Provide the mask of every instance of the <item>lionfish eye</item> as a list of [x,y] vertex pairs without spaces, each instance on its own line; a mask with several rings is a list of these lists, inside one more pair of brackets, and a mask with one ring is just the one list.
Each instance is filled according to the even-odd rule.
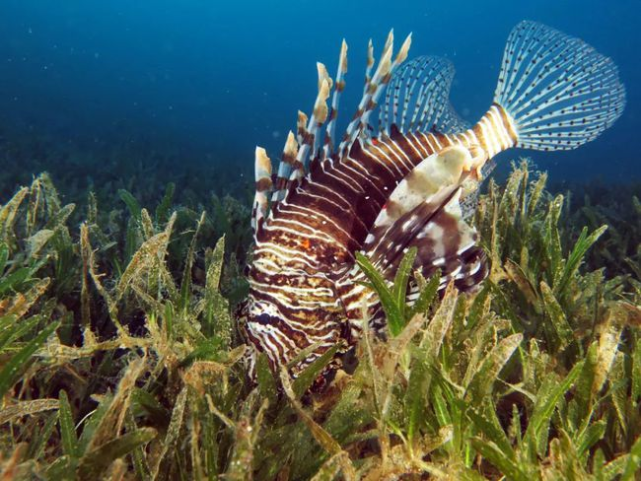
[[253,321],[260,324],[265,325],[271,324],[271,317],[270,315],[265,313],[261,313],[253,318]]

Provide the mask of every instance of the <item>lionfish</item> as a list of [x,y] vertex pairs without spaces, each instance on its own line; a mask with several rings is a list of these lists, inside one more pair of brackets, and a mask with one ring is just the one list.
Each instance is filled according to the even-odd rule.
[[[356,344],[364,328],[372,328],[385,335],[385,319],[381,304],[354,260],[357,252],[365,254],[390,282],[404,254],[414,246],[417,250],[414,267],[426,277],[440,271],[440,289],[453,281],[460,292],[474,289],[488,274],[488,260],[477,242],[477,232],[467,221],[475,207],[479,185],[495,154],[514,147],[548,151],[573,149],[595,138],[618,119],[625,105],[625,91],[613,62],[582,41],[536,22],[522,21],[511,31],[505,48],[493,102],[487,113],[474,126],[468,127],[451,106],[448,96],[454,73],[450,61],[426,55],[405,63],[412,38],[410,34],[394,57],[393,31],[388,37],[376,69],[370,40],[364,92],[360,104],[340,143],[335,144],[336,119],[347,70],[347,46],[343,40],[335,82],[330,78],[324,65],[318,63],[319,87],[312,115],[298,114],[297,134],[288,135],[277,174],[272,176],[271,163],[264,149],[256,148],[256,188],[252,223],[255,233],[253,259],[248,269],[250,293],[240,312],[241,335],[259,351],[265,353],[273,370],[286,365],[293,377],[339,342],[343,353]],[[337,354],[326,372],[327,377],[341,365]],[[408,289],[408,303],[417,298],[417,286]]]

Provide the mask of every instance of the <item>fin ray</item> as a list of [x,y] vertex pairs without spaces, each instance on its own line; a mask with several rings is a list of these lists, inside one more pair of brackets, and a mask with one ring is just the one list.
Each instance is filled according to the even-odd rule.
[[341,95],[345,87],[345,82],[344,78],[347,72],[348,67],[347,58],[347,43],[343,40],[341,48],[335,81],[335,86],[332,98],[330,113],[326,128],[325,141],[323,148],[323,158],[327,158],[333,153],[336,146],[335,141],[335,132],[336,122],[338,114]]
[[359,104],[358,109],[352,120],[347,127],[343,140],[340,145],[338,151],[340,157],[345,153],[359,136],[365,135],[369,126],[369,119],[372,113],[377,106],[380,97],[384,91],[398,66],[402,64],[407,57],[411,42],[411,33],[404,41],[395,58],[393,58],[394,40],[393,32],[390,31],[374,74],[370,78],[370,73],[374,66],[373,50],[370,43],[368,50],[368,65],[366,75],[366,84],[362,98]]

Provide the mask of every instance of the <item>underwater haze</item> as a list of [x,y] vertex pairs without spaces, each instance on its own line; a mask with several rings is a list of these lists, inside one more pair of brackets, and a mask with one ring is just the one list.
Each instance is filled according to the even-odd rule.
[[[427,1],[250,1],[224,2],[208,0],[63,1],[3,0],[0,10],[0,149],[17,136],[45,136],[51,141],[83,150],[89,157],[112,145],[142,144],[142,152],[172,151],[176,161],[222,165],[251,181],[254,145],[264,145],[275,159],[281,151],[287,131],[295,128],[297,109],[310,112],[316,93],[316,60],[325,63],[334,76],[342,38],[349,44],[349,69],[342,113],[350,116],[361,96],[367,41],[372,37],[377,58],[388,31],[393,27],[399,40],[412,31],[413,41],[409,57],[428,54],[451,58],[457,69],[451,100],[464,119],[475,122],[488,108],[493,95],[504,45],[511,28],[523,19],[535,20],[581,38],[615,61],[627,90],[628,105],[620,120],[595,141],[575,151],[549,153],[527,152],[539,168],[550,171],[553,181],[581,181],[596,178],[617,182],[641,179],[641,169],[637,168],[641,71],[638,62],[641,46],[639,26],[641,8],[637,0],[557,0],[518,2],[458,0],[445,2]],[[515,159],[519,153],[509,152],[500,159]],[[2,155],[0,162],[11,162],[11,157]]]

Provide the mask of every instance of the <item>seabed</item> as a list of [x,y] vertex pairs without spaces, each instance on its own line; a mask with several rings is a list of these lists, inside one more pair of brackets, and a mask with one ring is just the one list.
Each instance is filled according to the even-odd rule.
[[[233,312],[248,290],[242,275],[251,242],[249,189],[239,181],[232,197],[221,194],[229,176],[204,172],[179,178],[164,155],[146,163],[119,161],[115,152],[111,168],[99,168],[105,161],[61,154],[55,168],[42,147],[33,144],[23,162],[8,151],[0,177],[0,350],[0,469],[3,479],[322,479],[509,479],[529,481],[540,479],[641,479],[641,186],[586,185],[570,194],[546,191],[547,174],[532,171],[526,162],[516,163],[505,185],[490,181],[474,219],[491,263],[491,274],[475,295],[459,294],[451,287],[439,298],[434,280],[418,279],[424,291],[413,309],[382,292],[397,329],[385,342],[367,334],[355,350],[358,366],[352,376],[341,372],[325,393],[308,392],[315,378],[330,359],[323,356],[295,380],[270,372],[265,357],[258,360],[256,387],[247,380],[242,359],[245,348],[238,337]],[[412,271],[400,271],[391,293],[400,293]],[[54,169],[29,180],[23,176],[46,165]],[[372,280],[377,275],[364,259],[363,266]]]

